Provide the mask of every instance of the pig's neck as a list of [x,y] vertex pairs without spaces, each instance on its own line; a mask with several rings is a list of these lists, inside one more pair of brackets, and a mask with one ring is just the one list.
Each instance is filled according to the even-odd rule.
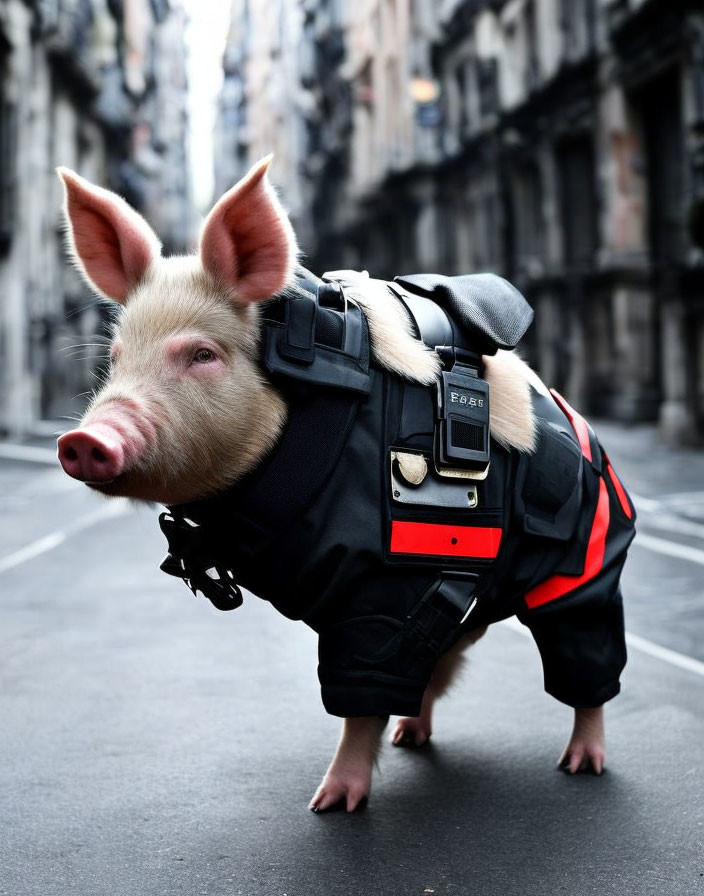
[[269,383],[263,382],[255,395],[250,420],[256,420],[256,426],[252,428],[250,441],[240,447],[236,482],[259,466],[279,441],[286,423],[288,415],[287,405],[280,393]]

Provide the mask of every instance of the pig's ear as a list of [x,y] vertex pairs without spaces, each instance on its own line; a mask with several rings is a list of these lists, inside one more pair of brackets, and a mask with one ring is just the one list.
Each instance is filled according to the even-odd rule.
[[92,288],[105,297],[124,304],[154,259],[160,255],[161,244],[145,220],[121,198],[110,191],[93,185],[69,169],[64,167],[56,169],[65,189],[65,212],[69,245],[79,270]]
[[270,297],[280,291],[292,277],[297,253],[296,239],[291,225],[266,176],[271,159],[270,155],[253,166],[247,174],[217,202],[205,222],[200,243],[200,253],[204,268],[227,290],[236,304],[243,305]]

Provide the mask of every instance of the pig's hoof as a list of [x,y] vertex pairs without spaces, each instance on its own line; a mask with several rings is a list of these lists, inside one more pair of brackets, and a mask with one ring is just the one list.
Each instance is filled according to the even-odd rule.
[[604,771],[604,754],[603,750],[592,750],[588,751],[579,749],[570,752],[565,751],[558,762],[557,768],[567,774],[571,775],[583,773],[601,776]]
[[407,717],[399,719],[395,729],[391,737],[391,742],[394,746],[405,747],[421,747],[428,743],[431,735],[431,731],[430,726],[424,723],[418,718]]
[[346,782],[342,780],[330,779],[326,777],[318,788],[309,805],[309,809],[316,813],[345,810],[349,813],[362,810],[366,807],[368,800],[368,788],[356,782]]
[[315,800],[308,806],[314,814],[324,813],[341,812],[343,811],[352,812],[360,812],[367,808],[368,796],[363,796],[353,809],[347,809],[347,803],[346,796],[342,795],[335,803],[320,806],[314,805]]

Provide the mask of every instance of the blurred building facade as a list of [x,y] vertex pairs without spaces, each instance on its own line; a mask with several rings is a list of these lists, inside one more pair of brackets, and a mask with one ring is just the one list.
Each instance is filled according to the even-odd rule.
[[37,429],[37,422],[80,411],[80,405],[69,400],[90,389],[100,347],[94,344],[102,313],[65,259],[60,211],[63,192],[54,167],[65,164],[95,182],[116,190],[145,214],[161,236],[167,251],[182,251],[190,240],[193,222],[187,176],[186,143],[184,14],[167,0],[5,0],[0,5],[0,353],[0,432],[17,437]]
[[659,419],[664,434],[691,442],[704,437],[704,14],[696,0],[283,0],[236,0],[227,54],[225,87],[221,99],[218,189],[226,188],[258,157],[272,150],[281,154],[271,171],[289,208],[312,268],[358,267],[380,276],[422,270],[457,273],[490,269],[502,273],[518,284],[536,308],[536,321],[524,351],[545,378],[586,410],[628,421]]

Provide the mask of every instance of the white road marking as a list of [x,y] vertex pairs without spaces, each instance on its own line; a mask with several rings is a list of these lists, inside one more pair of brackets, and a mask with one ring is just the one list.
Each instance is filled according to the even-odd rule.
[[704,677],[704,663],[693,658],[668,648],[663,647],[649,640],[626,631],[626,641],[628,646],[673,665]]
[[[647,639],[627,631],[625,635],[627,645],[632,648],[669,664],[704,677],[704,663],[696,659],[668,648],[663,647]],[[526,637],[531,637],[530,630],[515,617],[502,620],[502,624],[519,634]]]
[[659,512],[656,519],[646,519],[641,516],[641,522],[647,526],[654,529],[704,539],[704,524],[698,523],[670,514],[663,512]]
[[0,459],[25,462],[37,463],[54,465],[58,464],[56,448],[46,448],[34,446],[22,445],[7,443],[0,443]]
[[656,518],[645,521],[646,526],[668,532],[675,532],[689,536],[704,538],[704,525],[678,516],[668,511],[666,506],[661,500],[642,497],[629,492],[637,511],[642,514],[657,514]]
[[685,545],[645,533],[639,532],[636,537],[633,543],[636,546],[640,546],[665,555],[682,559],[702,565],[704,565],[704,550]]
[[0,559],[0,574],[5,572],[58,547],[74,534],[104,520],[120,516],[127,512],[130,507],[129,502],[124,499],[112,499],[109,503],[76,519],[74,523],[64,529],[53,532],[35,541],[13,553]]
[[704,505],[704,491],[687,491],[668,494],[659,496],[659,500],[664,503],[681,507],[686,507],[692,505]]
[[662,509],[662,504],[660,500],[652,498],[647,498],[636,493],[629,489],[628,488],[628,493],[637,511],[648,512],[656,512]]

